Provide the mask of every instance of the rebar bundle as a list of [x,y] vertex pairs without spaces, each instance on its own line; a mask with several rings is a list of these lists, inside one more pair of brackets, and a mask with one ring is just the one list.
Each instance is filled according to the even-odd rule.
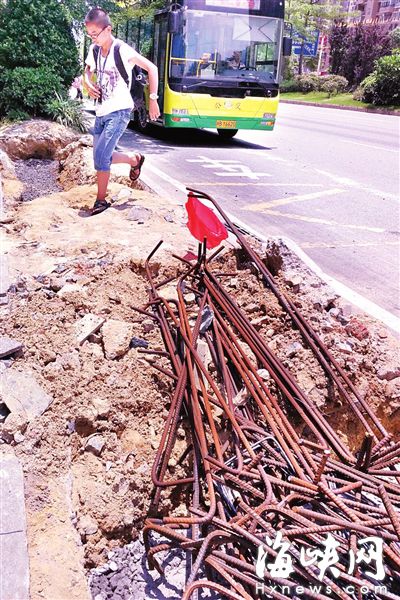
[[[155,282],[150,262],[160,243],[145,263],[150,289],[149,305],[139,311],[156,320],[161,330],[166,352],[157,354],[169,357],[171,368],[160,367],[152,358],[148,361],[174,381],[174,393],[152,471],[154,493],[144,532],[150,567],[162,570],[157,560],[158,552],[178,547],[188,552],[190,572],[183,595],[184,600],[195,597],[199,589],[215,590],[217,596],[235,599],[268,598],[400,598],[400,478],[399,462],[400,442],[395,442],[335,359],[289,297],[281,289],[258,255],[214,200],[202,193],[191,190],[192,194],[213,202],[266,287],[274,293],[307,347],[312,351],[335,394],[364,431],[364,440],[358,452],[352,452],[268,344],[224,286],[224,277],[214,267],[217,252],[207,258],[205,242],[199,249],[198,260],[193,263],[181,258],[186,270],[177,282],[178,299],[165,299],[158,291],[165,282]],[[181,423],[185,424],[186,448],[179,462],[181,476],[171,478],[169,465]],[[163,498],[179,495],[186,497],[187,513],[162,515]],[[151,546],[151,532],[158,532],[167,541]],[[195,311],[185,298],[188,293],[195,297]],[[303,425],[303,437],[297,433],[299,422]]]

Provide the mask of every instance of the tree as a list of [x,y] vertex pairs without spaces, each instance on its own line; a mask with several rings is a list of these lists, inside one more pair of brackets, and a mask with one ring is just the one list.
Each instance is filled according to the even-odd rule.
[[343,23],[335,23],[332,28],[330,35],[331,61],[331,65],[330,69],[332,73],[344,76],[352,87],[357,85],[368,75],[373,71],[375,61],[381,57],[390,54],[392,46],[391,37],[387,30],[377,25],[372,25],[358,24],[350,26]]
[[10,70],[20,67],[29,68],[46,67],[59,75],[63,85],[68,86],[76,75],[79,69],[78,51],[72,30],[68,13],[64,5],[56,0],[8,0],[7,4],[1,9],[0,28],[0,65]]
[[342,13],[341,5],[333,0],[287,0],[286,7],[286,18],[302,37],[302,41],[299,59],[299,74],[303,74],[304,50],[305,42],[313,39],[315,35],[315,31],[324,32],[328,31],[333,21],[339,18]]

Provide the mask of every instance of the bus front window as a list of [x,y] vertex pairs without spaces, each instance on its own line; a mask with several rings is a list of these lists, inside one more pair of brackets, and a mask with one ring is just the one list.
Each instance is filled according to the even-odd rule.
[[177,79],[189,77],[219,79],[245,76],[246,73],[266,82],[278,83],[278,74],[282,25],[282,19],[266,17],[188,10],[183,33],[173,35],[170,66],[170,78]]

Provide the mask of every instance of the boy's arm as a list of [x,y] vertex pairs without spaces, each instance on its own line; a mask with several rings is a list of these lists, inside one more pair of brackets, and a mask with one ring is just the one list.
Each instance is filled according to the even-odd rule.
[[[130,58],[128,62],[132,67],[136,64],[143,69],[148,72],[149,82],[150,94],[158,94],[158,69],[155,64],[138,53],[134,50],[134,57]],[[149,104],[149,112],[150,120],[156,120],[160,116],[160,112],[158,103],[156,99],[150,99]]]

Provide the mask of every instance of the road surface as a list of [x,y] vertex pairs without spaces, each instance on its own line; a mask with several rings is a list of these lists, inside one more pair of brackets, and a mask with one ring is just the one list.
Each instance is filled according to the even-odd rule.
[[323,271],[391,315],[400,317],[399,276],[400,216],[399,207],[399,118],[394,116],[285,104],[281,103],[275,132],[241,131],[233,140],[223,141],[212,131],[163,130],[153,127],[150,135],[143,136],[128,130],[119,144],[124,149],[136,149],[147,154],[143,172],[145,179],[155,189],[184,202],[183,186],[188,185],[202,190],[215,197],[227,211],[265,236],[281,236],[292,239]]

